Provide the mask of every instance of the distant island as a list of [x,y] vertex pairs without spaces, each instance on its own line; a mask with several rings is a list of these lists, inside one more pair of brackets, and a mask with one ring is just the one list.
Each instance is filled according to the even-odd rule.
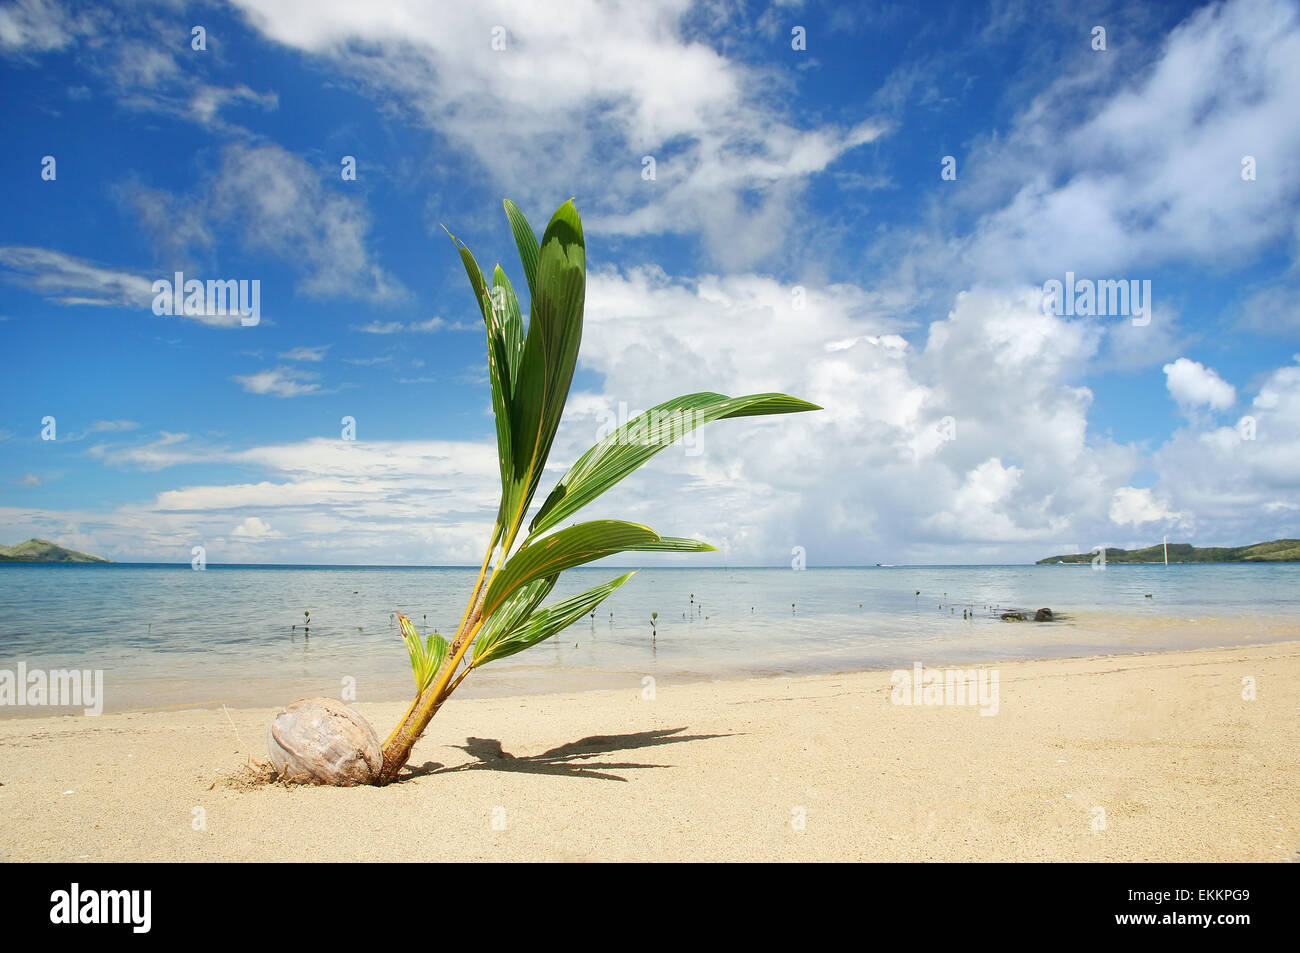
[[35,538],[10,546],[0,546],[0,562],[42,562],[65,563],[110,563],[107,559],[63,547],[44,539]]
[[[1241,563],[1264,562],[1300,562],[1300,539],[1281,539],[1234,548],[1216,547],[1199,548],[1188,544],[1169,543],[1167,549],[1169,563]],[[1106,548],[1105,559],[1107,563],[1121,563],[1164,564],[1165,548],[1161,543],[1147,548],[1132,551],[1116,548]],[[1037,561],[1036,565],[1053,564],[1090,564],[1095,554],[1088,553],[1051,556]]]

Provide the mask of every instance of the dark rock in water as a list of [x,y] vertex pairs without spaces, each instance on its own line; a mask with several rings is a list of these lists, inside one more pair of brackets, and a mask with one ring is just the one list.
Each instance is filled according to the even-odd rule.
[[1034,621],[1038,622],[1053,621],[1054,617],[1051,608],[1040,608],[1035,614]]
[[1012,621],[1014,622],[1025,621],[1025,616],[1021,613],[1017,611],[1009,611],[1001,614],[1001,619],[1005,621]]

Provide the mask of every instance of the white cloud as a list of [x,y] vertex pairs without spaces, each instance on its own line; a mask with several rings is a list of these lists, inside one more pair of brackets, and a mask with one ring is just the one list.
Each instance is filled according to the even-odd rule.
[[[241,239],[245,249],[259,260],[277,259],[286,263],[300,276],[296,290],[312,298],[336,297],[386,302],[405,300],[408,292],[398,279],[380,265],[369,246],[370,216],[363,198],[330,188],[320,170],[282,147],[267,143],[254,145],[242,141],[227,145],[221,154],[221,165],[185,195],[129,183],[117,191],[124,204],[135,212],[168,269],[197,270],[190,259],[199,254],[211,254],[232,232]],[[201,319],[207,323],[238,326],[238,319]],[[241,279],[260,277],[241,274],[233,277]]]
[[445,328],[449,330],[459,330],[478,329],[480,325],[463,324],[459,322],[449,324],[440,317],[435,316],[426,320],[417,322],[385,321],[373,320],[366,325],[352,326],[352,330],[364,333],[379,335],[386,335],[406,332],[417,333],[431,333]]
[[319,362],[323,360],[331,345],[321,345],[319,346],[301,346],[293,348],[279,355],[281,359],[300,362]]
[[1214,410],[1226,410],[1234,404],[1236,399],[1235,388],[1223,380],[1214,370],[1187,358],[1181,357],[1173,363],[1164,365],[1163,370],[1166,376],[1166,384],[1169,392],[1181,407],[1191,409],[1206,406]]
[[1161,490],[1181,510],[1194,513],[1198,525],[1212,526],[1218,543],[1227,544],[1300,535],[1295,523],[1300,511],[1300,362],[1277,369],[1264,379],[1244,416],[1232,426],[1214,426],[1195,419],[1174,434],[1152,455]]
[[49,0],[18,0],[0,9],[0,52],[8,54],[30,54],[62,49],[74,41],[76,35],[87,27],[83,18],[69,16],[60,5]]
[[275,93],[260,94],[244,85],[229,88],[203,84],[196,88],[190,98],[188,108],[191,116],[201,124],[208,125],[215,122],[221,109],[230,103],[249,103],[268,110],[275,109],[278,105],[278,97]]
[[405,326],[402,322],[396,321],[382,322],[375,320],[364,326],[354,326],[353,330],[365,333],[381,335],[393,334],[405,330]]
[[130,307],[150,307],[153,300],[152,279],[138,274],[104,267],[54,250],[22,246],[0,246],[0,266],[6,270],[8,279],[19,283],[44,296],[63,304]]
[[[602,515],[629,515],[668,531],[691,530],[725,546],[732,562],[774,564],[794,545],[804,545],[815,563],[958,561],[986,552],[990,558],[1039,558],[1047,541],[1102,533],[1113,488],[1127,480],[1139,463],[1136,452],[1088,434],[1086,417],[1092,394],[1074,381],[1099,341],[1095,328],[1041,313],[1034,288],[1011,294],[981,290],[960,296],[946,320],[935,322],[924,348],[915,353],[894,330],[883,299],[849,284],[809,290],[803,311],[792,309],[790,287],[755,275],[705,276],[694,282],[674,281],[653,269],[592,275],[582,366],[605,376],[602,392],[576,394],[557,441],[555,459],[568,461],[594,440],[601,421],[626,400],[629,414],[682,392],[707,389],[733,394],[779,389],[825,406],[819,414],[714,423],[699,435],[697,455],[671,449],[596,507]],[[954,419],[954,439],[946,439],[939,427],[946,416]]]
[[0,508],[0,521],[15,533],[73,539],[75,547],[114,558],[188,562],[191,547],[202,541],[211,561],[287,562],[476,563],[491,526],[499,487],[495,448],[485,443],[449,441],[346,441],[326,438],[238,450],[195,444],[183,434],[165,434],[163,439],[131,453],[125,448],[97,448],[93,455],[107,464],[155,469],[202,462],[207,473],[222,465],[261,471],[266,477],[255,482],[181,486],[148,500],[121,505],[107,511]]
[[105,420],[94,422],[87,431],[92,433],[105,432],[118,432],[134,430],[138,428],[139,424],[135,421],[123,420]]
[[[799,124],[781,105],[790,74],[764,70],[715,50],[686,23],[694,6],[689,0],[639,4],[572,0],[562,8],[489,0],[471,5],[433,5],[413,0],[375,7],[342,0],[326,0],[306,6],[292,0],[239,0],[250,23],[270,39],[318,57],[363,82],[374,99],[397,108],[449,139],[452,148],[477,160],[498,187],[513,193],[527,209],[578,189],[571,170],[582,169],[582,202],[598,210],[586,223],[590,230],[628,234],[700,232],[707,237],[704,247],[726,265],[741,265],[781,250],[784,229],[794,221],[807,180],[847,152],[884,134],[886,126],[865,116],[849,126]],[[505,50],[493,50],[493,28],[505,25]],[[655,179],[643,178],[643,156],[655,158]]]
[[271,529],[270,525],[258,517],[250,516],[241,521],[231,532],[232,537],[251,540],[279,538],[281,534],[275,532]]
[[[152,311],[155,298],[153,283],[160,278],[171,281],[174,273],[147,275],[105,267],[55,250],[20,246],[0,246],[0,272],[6,280],[23,286],[57,303],[70,306],[119,307]],[[179,315],[184,319],[207,327],[232,328],[240,326],[240,316],[234,312],[228,315],[201,313]]]
[[101,420],[93,423],[83,431],[73,431],[59,434],[59,443],[71,443],[83,440],[93,435],[107,433],[124,433],[138,428],[139,424],[135,421],[125,420]]
[[14,485],[24,487],[37,487],[41,486],[43,481],[36,474],[28,472],[12,480]]
[[290,262],[301,274],[299,290],[312,297],[363,297],[381,301],[402,298],[407,293],[399,281],[378,265],[366,244],[370,220],[362,200],[325,188],[319,171],[281,147],[272,144],[253,146],[240,143],[227,146],[220,171],[211,187],[209,203],[224,218],[241,226],[246,247],[256,254],[268,254]]
[[1109,513],[1110,520],[1119,525],[1132,525],[1135,529],[1148,522],[1174,522],[1182,520],[1182,515],[1171,511],[1165,502],[1158,500],[1149,488],[1138,488],[1127,486],[1116,489]]
[[195,453],[186,442],[190,439],[188,434],[162,431],[156,439],[144,445],[126,446],[100,444],[90,447],[86,452],[92,457],[114,465],[127,465],[146,470],[155,470],[184,462],[194,462],[203,458]]
[[316,374],[288,366],[280,366],[247,375],[237,375],[232,378],[241,385],[245,391],[255,394],[267,394],[282,398],[300,396],[318,392],[320,388]]
[[[1294,236],[1294,216],[1277,213],[1300,202],[1300,178],[1280,173],[1300,151],[1300,124],[1294,121],[1300,78],[1300,12],[1291,0],[1240,0],[1204,5],[1168,34],[1160,46],[1079,60],[1033,98],[1009,125],[974,141],[960,166],[959,178],[930,208],[924,224],[909,236],[892,229],[880,252],[899,247],[899,280],[912,283],[919,293],[940,293],[978,281],[1003,284],[1063,279],[1067,269],[1086,279],[1145,279],[1161,266],[1209,265],[1215,268],[1251,263],[1262,248]],[[1179,295],[1180,289],[1152,282],[1157,308]],[[1242,158],[1253,156],[1260,171],[1254,181],[1242,180]]]

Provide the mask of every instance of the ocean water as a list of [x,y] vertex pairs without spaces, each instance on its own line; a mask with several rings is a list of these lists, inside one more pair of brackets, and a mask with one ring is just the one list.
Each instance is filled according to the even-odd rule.
[[[485,666],[466,679],[457,695],[495,695],[621,687],[639,691],[647,674],[661,683],[901,667],[1241,645],[1300,638],[1300,565],[1109,566],[1102,572],[1087,566],[1024,566],[749,569],[652,568],[638,573],[589,617],[529,651]],[[282,567],[139,565],[0,564],[0,669],[102,669],[106,711],[280,704],[308,694],[339,696],[347,679],[361,702],[410,698],[414,682],[392,612],[405,612],[422,630],[454,631],[477,570],[461,568]],[[565,572],[552,598],[563,597],[626,571],[607,566]],[[998,610],[1049,607],[1061,618],[1054,623],[1004,623]],[[52,708],[4,706],[0,717],[52,714]],[[309,632],[303,632],[304,609],[311,611]]]

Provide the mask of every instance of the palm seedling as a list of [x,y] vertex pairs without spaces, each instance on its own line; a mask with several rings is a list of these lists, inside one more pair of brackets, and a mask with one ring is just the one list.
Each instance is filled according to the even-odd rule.
[[269,743],[277,769],[307,774],[324,784],[385,783],[394,781],[435,713],[473,670],[526,649],[562,631],[588,613],[632,576],[629,572],[573,596],[543,605],[563,571],[623,551],[697,553],[716,549],[699,540],[661,535],[642,524],[608,519],[560,525],[665,448],[699,426],[718,419],[818,410],[816,405],[777,392],[731,398],[715,393],[691,393],[660,404],[622,425],[580,456],[527,520],[568,395],[581,341],[585,294],[585,246],[580,218],[572,200],[563,204],[553,215],[540,241],[520,210],[507,199],[505,207],[529,292],[531,312],[526,328],[515,289],[499,264],[488,279],[467,247],[453,236],[486,327],[489,372],[502,494],[482,564],[457,629],[449,639],[435,632],[422,639],[408,618],[398,615],[415,676],[416,697],[381,747],[369,725],[352,710],[328,699],[302,700],[287,708],[271,727]]

